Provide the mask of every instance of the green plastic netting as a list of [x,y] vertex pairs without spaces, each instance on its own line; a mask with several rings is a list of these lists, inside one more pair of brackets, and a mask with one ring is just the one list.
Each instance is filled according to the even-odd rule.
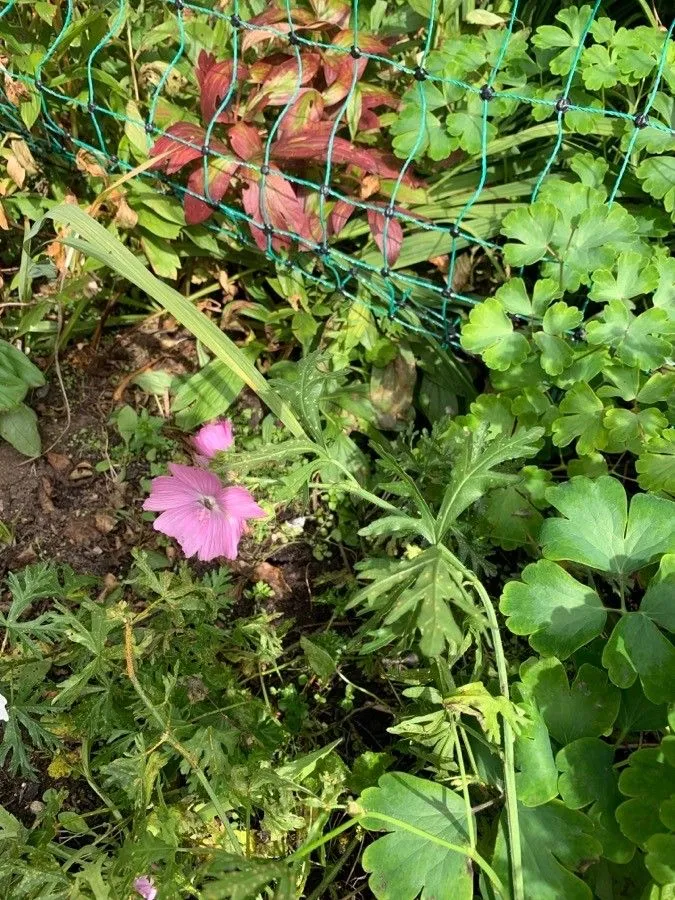
[[[208,204],[211,215],[203,225],[232,244],[263,252],[275,265],[403,323],[407,327],[456,346],[458,311],[481,301],[457,287],[457,267],[463,250],[479,246],[493,260],[499,260],[499,201],[516,192],[518,202],[532,202],[558,160],[567,134],[566,117],[577,112],[593,116],[600,134],[604,123],[618,123],[630,133],[615,166],[609,203],[613,203],[629,166],[638,133],[646,128],[674,135],[674,129],[648,114],[661,87],[674,25],[664,34],[659,60],[638,116],[597,102],[602,96],[575,101],[575,75],[601,2],[581,9],[588,13],[575,46],[570,47],[571,62],[553,97],[530,91],[501,78],[502,66],[517,35],[519,2],[515,0],[494,41],[494,51],[487,76],[479,84],[437,73],[431,64],[441,14],[432,0],[426,27],[385,44],[364,32],[358,0],[312,0],[308,5],[282,0],[254,16],[239,1],[202,5],[176,0],[142,5],[144,21],[153,24],[156,78],[140,86],[135,75],[132,114],[119,95],[120,71],[128,75],[132,38],[127,0],[76,6],[71,0],[41,17],[54,29],[47,50],[30,49],[32,4],[11,0],[0,7],[0,66],[5,90],[0,87],[0,131],[21,136],[37,156],[74,169],[78,153],[91,153],[111,175],[133,170],[139,162],[123,139],[130,131],[148,135],[148,145],[166,137],[176,154],[184,150],[203,172],[188,184],[176,165],[166,171],[146,170],[138,175],[161,191]],[[417,116],[404,156],[379,156],[370,173],[360,156],[353,155],[352,192],[346,192],[344,176],[351,154],[363,147],[352,129],[355,114],[364,116],[363,72],[368,66],[368,91],[384,96],[394,82],[416,92]],[[456,192],[447,191],[434,203],[416,172],[421,150],[430,140],[434,88],[451,91],[456,109],[469,100],[480,110],[467,127],[475,127],[477,150],[473,169],[466,170],[466,153],[442,175],[443,184],[459,185]],[[543,131],[537,172],[498,183],[499,139],[491,122],[496,104],[507,104],[513,123],[520,108],[545,110],[552,120]],[[283,88],[262,109],[247,109],[262,141],[252,159],[235,156],[219,136],[222,124],[235,122],[233,111],[247,85],[265,82],[258,67],[279,59],[287,61],[282,73]],[[325,97],[348,71],[347,86],[323,120],[320,151],[313,160],[298,145],[310,146],[315,120],[292,132],[301,99],[308,94],[308,66],[324,65]],[[220,73],[230,81],[202,108],[202,124],[197,131],[195,72],[206,29],[223,39],[210,64],[225,64]],[[213,191],[214,177],[235,165],[244,183],[256,185],[255,205]],[[302,201],[309,224],[301,230],[288,227],[284,212],[270,202],[270,183],[278,193],[281,178],[291,204]],[[355,214],[336,240],[335,205]],[[377,177],[380,200],[372,200],[363,186],[370,174]],[[182,110],[195,127],[178,132],[171,129]],[[391,136],[383,127],[380,138],[391,149]],[[310,27],[312,19],[326,22],[325,30]],[[269,56],[270,47],[283,49],[282,57]],[[19,103],[11,85],[23,85]],[[296,149],[279,154],[284,140]],[[191,90],[176,91],[175,78]]]

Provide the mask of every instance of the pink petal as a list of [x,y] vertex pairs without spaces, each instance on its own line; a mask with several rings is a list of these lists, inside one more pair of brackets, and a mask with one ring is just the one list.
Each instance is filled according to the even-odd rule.
[[198,551],[198,559],[202,561],[209,561],[221,556],[230,559],[236,559],[239,541],[243,530],[243,525],[242,521],[229,516],[221,516],[211,518],[203,541]]
[[226,419],[216,421],[205,425],[197,432],[192,441],[195,448],[201,456],[211,458],[218,452],[227,450],[233,445],[233,426],[230,420]]
[[219,491],[218,499],[219,505],[225,510],[228,515],[238,519],[259,518],[265,516],[265,513],[255,501],[248,490],[240,486],[230,486]]
[[145,900],[154,900],[157,896],[157,890],[152,881],[149,877],[144,875],[135,879],[134,886],[135,891]]
[[192,503],[177,509],[172,509],[164,511],[153,521],[153,529],[174,538],[181,542],[186,534],[196,534],[200,530],[199,515],[199,507],[204,508],[197,500]]
[[221,482],[217,475],[198,467],[190,466],[174,463],[169,463],[168,467],[172,475],[182,483],[187,485],[192,488],[196,495],[200,494],[210,496],[215,496],[222,488]]
[[193,488],[171,476],[160,476],[152,479],[150,496],[144,501],[143,510],[160,511],[167,509],[174,509],[188,504],[195,499],[196,493]]

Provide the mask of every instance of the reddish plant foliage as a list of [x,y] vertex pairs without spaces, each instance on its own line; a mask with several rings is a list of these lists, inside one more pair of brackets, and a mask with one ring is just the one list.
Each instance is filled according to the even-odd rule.
[[[268,51],[247,63],[218,59],[202,50],[196,67],[202,126],[184,121],[171,125],[152,147],[152,157],[172,151],[154,165],[170,175],[186,169],[188,178],[184,205],[187,224],[204,223],[227,194],[238,197],[249,218],[252,237],[261,250],[289,248],[294,240],[317,243],[339,234],[363,197],[369,196],[369,205],[382,209],[368,209],[367,219],[374,239],[391,266],[397,260],[404,235],[379,179],[397,179],[401,165],[391,154],[345,137],[348,117],[359,136],[380,131],[379,110],[398,108],[399,100],[383,87],[363,81],[369,58],[345,53],[354,43],[354,34],[345,28],[351,8],[339,0],[312,0],[312,10],[293,10],[293,43],[280,36],[292,32],[285,10],[273,6],[250,22],[258,28],[243,31],[242,54],[264,44]],[[324,195],[325,229],[321,220],[319,191],[294,179],[323,184],[329,167],[330,188],[354,200],[335,198],[330,191]],[[385,55],[387,44],[359,31],[358,45],[366,54]],[[327,47],[306,49],[301,39],[318,32]],[[409,185],[419,184],[408,172],[402,181]],[[345,99],[351,94],[349,111],[345,110]],[[276,108],[272,116],[266,122],[266,111]],[[364,194],[364,179],[370,184]]]

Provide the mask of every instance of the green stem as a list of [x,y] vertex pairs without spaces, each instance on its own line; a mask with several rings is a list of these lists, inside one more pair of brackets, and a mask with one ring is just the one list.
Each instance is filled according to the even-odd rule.
[[321,882],[313,892],[307,896],[307,900],[319,900],[326,896],[325,891],[328,886],[333,882],[352,854],[360,842],[361,838],[357,835],[354,835],[341,857],[326,873]]
[[[505,806],[507,815],[510,849],[511,868],[513,887],[513,900],[524,900],[525,895],[522,865],[522,854],[515,779],[514,733],[508,720],[503,717]],[[500,690],[503,697],[509,700],[508,675],[505,656],[498,623],[494,607],[483,585],[473,572],[466,569],[457,559],[457,563],[480,599],[487,616],[493,643]]]

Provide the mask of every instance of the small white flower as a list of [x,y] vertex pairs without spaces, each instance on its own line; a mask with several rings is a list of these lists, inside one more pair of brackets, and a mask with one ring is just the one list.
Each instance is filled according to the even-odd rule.
[[9,715],[7,709],[7,701],[5,697],[0,693],[0,721],[9,721]]

